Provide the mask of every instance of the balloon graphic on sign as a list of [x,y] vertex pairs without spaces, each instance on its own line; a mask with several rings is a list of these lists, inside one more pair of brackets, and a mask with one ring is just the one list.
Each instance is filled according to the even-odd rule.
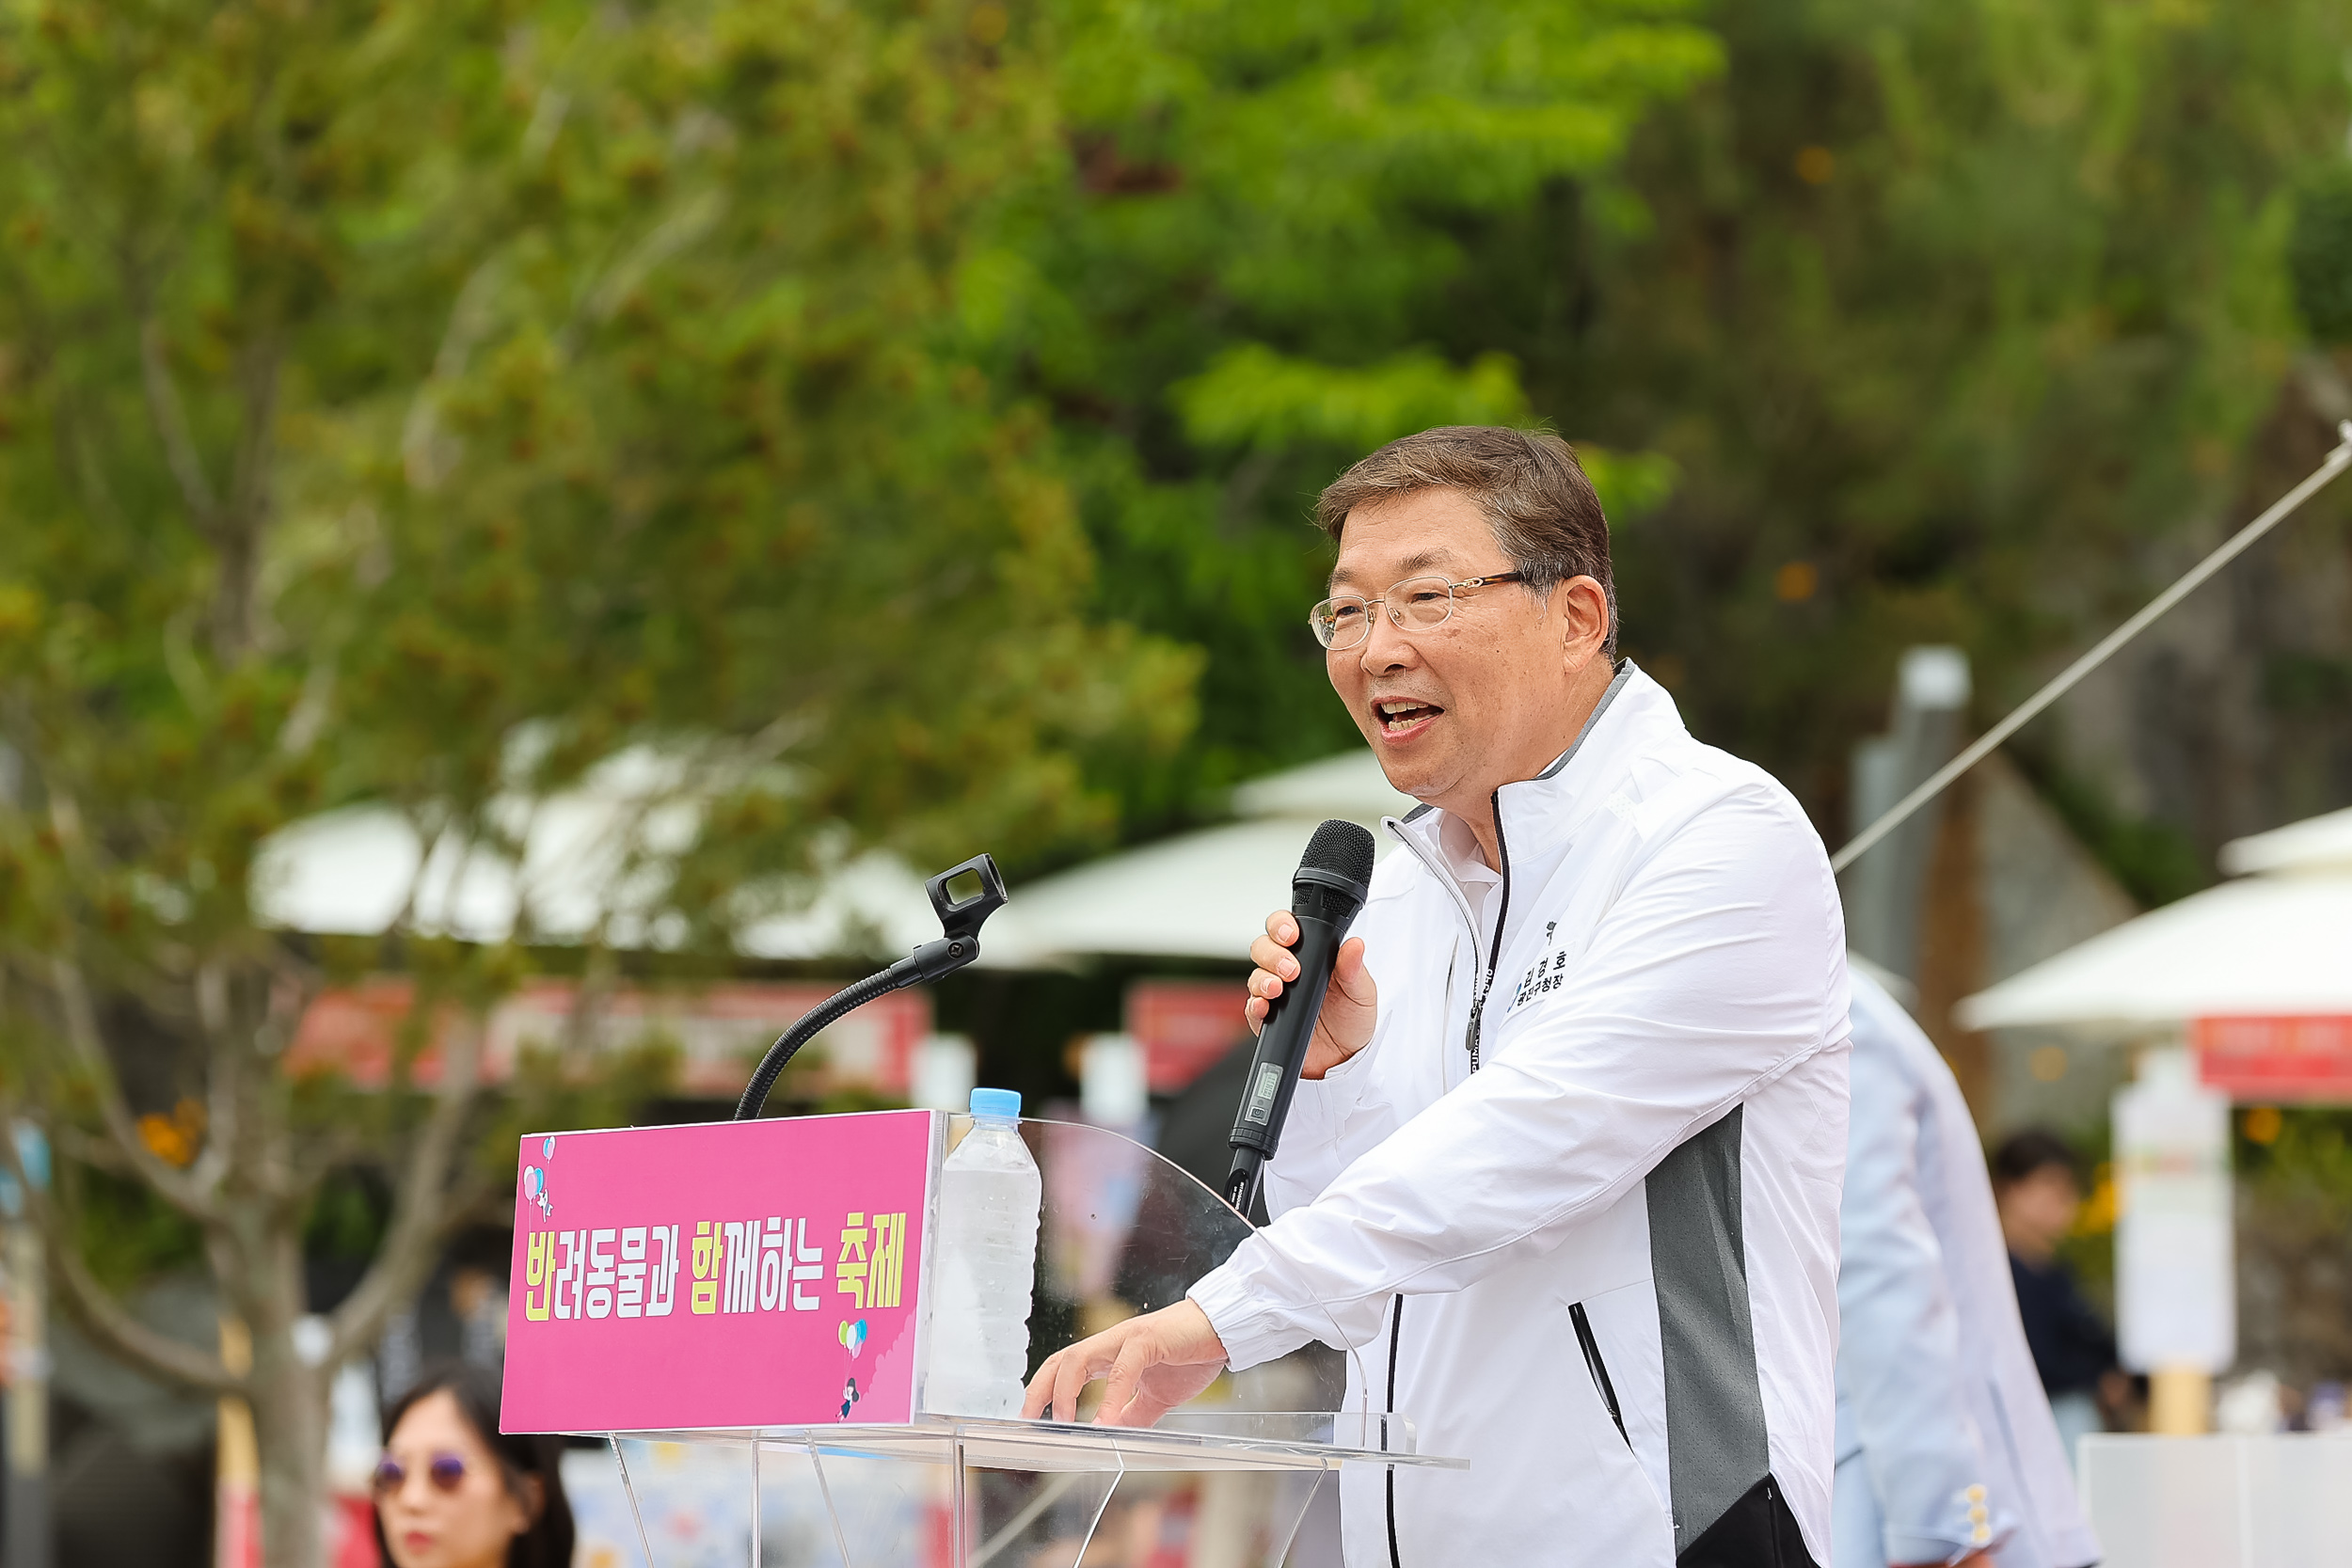
[[838,1336],[840,1341],[848,1350],[852,1359],[858,1355],[867,1339],[867,1326],[866,1321],[862,1320],[845,1321],[839,1325]]
[[537,1204],[544,1215],[552,1216],[545,1172],[537,1166],[525,1166],[522,1180],[525,1201]]
[[542,1148],[543,1157],[552,1160],[556,1141],[554,1135],[550,1134],[544,1138]]

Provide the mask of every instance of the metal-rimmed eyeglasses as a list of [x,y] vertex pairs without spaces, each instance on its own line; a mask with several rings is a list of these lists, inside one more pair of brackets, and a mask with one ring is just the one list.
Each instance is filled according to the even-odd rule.
[[1451,582],[1440,575],[1414,576],[1391,585],[1381,597],[1369,599],[1356,594],[1336,595],[1317,603],[1310,612],[1310,626],[1325,649],[1337,652],[1359,644],[1370,636],[1372,606],[1382,606],[1393,624],[1405,630],[1424,630],[1442,625],[1452,616],[1456,593],[1487,585],[1525,581],[1524,573],[1508,571]]

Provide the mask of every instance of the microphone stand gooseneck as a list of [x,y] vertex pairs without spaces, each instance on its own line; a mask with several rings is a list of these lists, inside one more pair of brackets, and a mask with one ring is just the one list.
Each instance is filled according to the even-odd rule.
[[[985,852],[926,881],[925,889],[943,927],[944,936],[916,948],[909,957],[846,988],[809,1011],[780,1037],[763,1055],[736,1109],[733,1120],[757,1118],[775,1081],[798,1051],[814,1036],[860,1006],[889,992],[936,979],[970,964],[979,954],[979,928],[990,915],[1009,901],[1004,883],[993,859]],[[979,878],[979,891],[959,902],[948,892],[950,882],[968,874]]]

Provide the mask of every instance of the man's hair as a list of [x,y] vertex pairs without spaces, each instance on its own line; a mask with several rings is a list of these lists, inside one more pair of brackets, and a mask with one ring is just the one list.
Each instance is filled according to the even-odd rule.
[[1599,499],[1568,443],[1547,432],[1487,426],[1438,427],[1395,440],[1356,463],[1323,491],[1317,504],[1316,524],[1336,542],[1351,510],[1439,486],[1462,491],[1479,505],[1496,539],[1532,592],[1544,595],[1560,583],[1581,575],[1597,580],[1606,595],[1609,626],[1602,651],[1614,662],[1619,630],[1606,518]]
[[2072,1148],[2058,1134],[2042,1128],[2029,1128],[2011,1134],[1996,1147],[1990,1163],[1992,1179],[1996,1186],[2007,1187],[2026,1180],[2048,1168],[2059,1168],[2078,1180],[2075,1156]]

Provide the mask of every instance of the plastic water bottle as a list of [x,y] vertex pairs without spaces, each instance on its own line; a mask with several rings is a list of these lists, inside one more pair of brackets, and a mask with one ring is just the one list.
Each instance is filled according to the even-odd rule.
[[937,1414],[1009,1418],[1019,1416],[1027,1367],[1028,1331],[1041,1203],[1041,1177],[1017,1129],[1022,1098],[1014,1091],[976,1087],[969,1102],[976,1124],[945,1162],[941,1180],[940,1229],[941,1290],[934,1314],[925,1406]]

